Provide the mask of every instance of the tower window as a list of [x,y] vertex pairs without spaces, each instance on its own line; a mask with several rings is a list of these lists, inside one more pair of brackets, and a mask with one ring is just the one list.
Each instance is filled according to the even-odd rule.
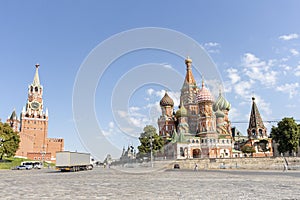
[[38,87],[35,87],[35,91],[38,92]]

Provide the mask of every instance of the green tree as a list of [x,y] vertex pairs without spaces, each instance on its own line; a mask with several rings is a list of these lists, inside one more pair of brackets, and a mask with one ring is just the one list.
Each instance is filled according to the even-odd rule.
[[8,124],[0,122],[0,160],[2,160],[4,156],[6,157],[10,157],[14,156],[16,152],[19,147],[20,138],[18,134],[19,133],[14,132],[13,130]]
[[143,130],[143,134],[142,132],[139,138],[140,142],[140,146],[138,146],[139,154],[140,157],[147,155],[150,155],[151,149],[151,140],[152,142],[152,150],[154,154],[154,155],[159,151],[160,151],[164,144],[164,142],[162,138],[156,133],[156,128],[150,125],[147,125]]
[[293,118],[283,118],[279,123],[278,121],[277,127],[272,126],[271,132],[271,136],[273,140],[279,144],[278,149],[279,153],[283,153],[287,152],[291,155],[293,151],[298,152],[299,141],[300,137],[300,131],[299,127]]
[[255,148],[253,146],[245,145],[241,148],[241,151],[244,153],[252,153],[250,154],[255,153]]

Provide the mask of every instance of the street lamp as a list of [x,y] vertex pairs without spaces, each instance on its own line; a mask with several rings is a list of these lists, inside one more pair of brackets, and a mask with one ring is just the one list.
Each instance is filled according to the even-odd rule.
[[42,164],[44,168],[44,162],[46,153],[45,149],[45,145],[42,145],[42,149],[41,153],[42,157]]
[[152,136],[150,136],[150,161],[152,169],[153,167],[153,158],[152,151],[153,147],[152,140]]

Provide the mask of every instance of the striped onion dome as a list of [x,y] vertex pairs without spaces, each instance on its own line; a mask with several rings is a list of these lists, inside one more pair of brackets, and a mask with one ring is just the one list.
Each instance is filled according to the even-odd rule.
[[202,87],[199,91],[197,95],[197,101],[198,103],[202,102],[206,102],[208,101],[213,102],[214,100],[214,99],[210,91],[208,91],[210,90],[206,88],[204,84],[204,81],[202,81]]
[[174,100],[173,102],[172,97],[171,99],[167,93],[167,91],[166,91],[164,96],[161,100],[160,102],[160,106],[174,106]]
[[231,105],[223,96],[220,90],[219,95],[219,96],[216,101],[213,105],[213,109],[216,113],[217,110],[227,110],[229,111],[231,107]]

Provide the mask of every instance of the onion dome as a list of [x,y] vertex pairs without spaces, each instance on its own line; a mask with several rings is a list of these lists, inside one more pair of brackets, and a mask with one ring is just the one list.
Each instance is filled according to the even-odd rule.
[[209,90],[209,89],[206,88],[204,84],[204,82],[202,79],[202,87],[199,91],[197,95],[197,102],[204,102],[208,101],[213,102],[214,100],[213,96],[212,95]]
[[225,99],[221,93],[221,90],[219,93],[219,96],[216,101],[213,105],[213,109],[216,113],[217,110],[223,111],[221,110],[227,110],[229,111],[231,107],[231,104]]
[[185,117],[189,116],[188,115],[186,108],[184,107],[182,103],[181,104],[179,110],[177,110],[176,114],[176,118]]
[[160,106],[174,106],[174,100],[173,102],[172,97],[171,99],[167,93],[166,91],[165,94],[163,98],[162,98],[160,102]]

